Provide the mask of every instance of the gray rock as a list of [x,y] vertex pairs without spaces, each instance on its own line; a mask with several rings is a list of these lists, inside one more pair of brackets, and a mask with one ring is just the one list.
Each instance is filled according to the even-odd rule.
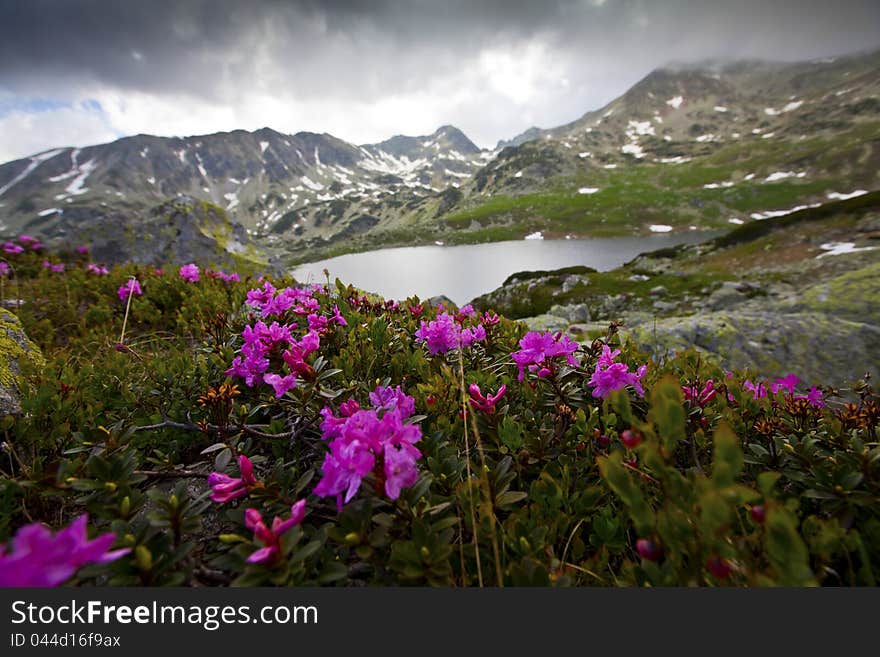
[[859,378],[867,371],[874,377],[880,376],[880,328],[871,324],[849,321],[821,313],[781,313],[770,311],[723,311],[662,319],[626,329],[626,333],[644,349],[659,356],[693,347],[729,368],[750,368],[760,376],[777,377],[793,372],[808,385],[843,385]]
[[652,288],[649,292],[651,296],[666,296],[668,292],[667,288],[663,285],[659,285]]
[[0,416],[11,414],[16,415],[21,412],[20,397],[20,377],[22,365],[27,362],[36,367],[41,367],[44,362],[41,352],[27,337],[17,317],[6,310],[0,310]]
[[571,323],[582,323],[589,322],[591,318],[591,314],[587,304],[572,304],[568,305],[553,305],[547,313],[553,315],[567,319]]
[[564,318],[548,314],[544,314],[533,317],[525,318],[522,320],[531,331],[537,331],[541,332],[550,331],[563,331],[568,328],[569,322]]

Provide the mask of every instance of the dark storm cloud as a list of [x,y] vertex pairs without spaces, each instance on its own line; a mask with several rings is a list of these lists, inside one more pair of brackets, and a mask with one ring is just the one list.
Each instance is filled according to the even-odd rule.
[[482,1],[408,1],[398,0],[309,2],[205,0],[153,0],[146,2],[91,0],[7,0],[0,4],[0,52],[4,84],[27,87],[46,79],[62,83],[80,78],[148,91],[177,90],[212,95],[241,83],[297,84],[301,93],[340,93],[345,84],[355,93],[380,93],[397,88],[407,89],[426,77],[452,70],[471,54],[487,46],[512,44],[539,35],[565,56],[582,57],[585,66],[597,59],[618,71],[640,73],[652,62],[743,55],[787,59],[833,54],[878,46],[880,4],[874,0],[854,2],[667,2],[628,0]]
[[[666,63],[741,57],[790,60],[829,56],[880,47],[880,3],[876,0],[841,0],[834,2],[754,0],[696,1],[680,0],[344,0],[288,2],[273,0],[0,0],[0,160],[65,143],[79,143],[139,132],[169,135],[268,126],[287,131],[327,131],[356,142],[377,141],[399,131],[425,134],[443,123],[455,123],[481,145],[489,146],[534,124],[547,127],[567,122],[608,102],[656,67]],[[54,102],[68,106],[67,111],[36,111]]]

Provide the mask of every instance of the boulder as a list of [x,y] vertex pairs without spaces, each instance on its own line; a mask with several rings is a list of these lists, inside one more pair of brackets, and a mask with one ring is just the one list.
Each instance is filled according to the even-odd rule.
[[16,415],[21,412],[20,399],[22,366],[27,364],[39,369],[45,362],[39,348],[28,339],[17,316],[5,310],[0,309],[0,416],[12,414]]

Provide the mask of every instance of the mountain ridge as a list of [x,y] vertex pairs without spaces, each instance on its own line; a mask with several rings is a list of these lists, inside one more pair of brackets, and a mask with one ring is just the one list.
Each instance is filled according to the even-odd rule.
[[[550,237],[641,233],[653,226],[718,228],[862,190],[878,189],[880,113],[880,50],[869,54],[792,63],[732,61],[721,64],[658,67],[610,102],[554,129],[532,128],[491,150],[480,149],[457,128],[445,124],[429,135],[397,135],[373,144],[354,145],[323,132],[284,134],[267,127],[186,137],[159,137],[141,134],[90,147],[54,149],[0,165],[0,232],[30,231],[50,240],[71,240],[87,226],[90,211],[96,220],[109,210],[127,215],[134,224],[161,203],[181,195],[216,204],[261,247],[291,262],[393,244],[442,242],[453,243],[516,238],[537,232]],[[66,209],[76,209],[77,222],[64,221]]]

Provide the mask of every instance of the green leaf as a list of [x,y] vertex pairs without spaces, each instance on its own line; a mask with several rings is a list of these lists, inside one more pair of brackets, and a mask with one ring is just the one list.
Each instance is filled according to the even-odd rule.
[[714,453],[712,472],[712,480],[717,488],[731,486],[742,470],[744,463],[743,454],[739,444],[739,439],[727,423],[721,422],[713,435]]
[[645,500],[641,490],[631,474],[621,463],[622,453],[616,452],[611,456],[597,459],[601,475],[611,488],[629,509],[631,517],[640,535],[649,535],[653,530],[655,521],[654,512]]

